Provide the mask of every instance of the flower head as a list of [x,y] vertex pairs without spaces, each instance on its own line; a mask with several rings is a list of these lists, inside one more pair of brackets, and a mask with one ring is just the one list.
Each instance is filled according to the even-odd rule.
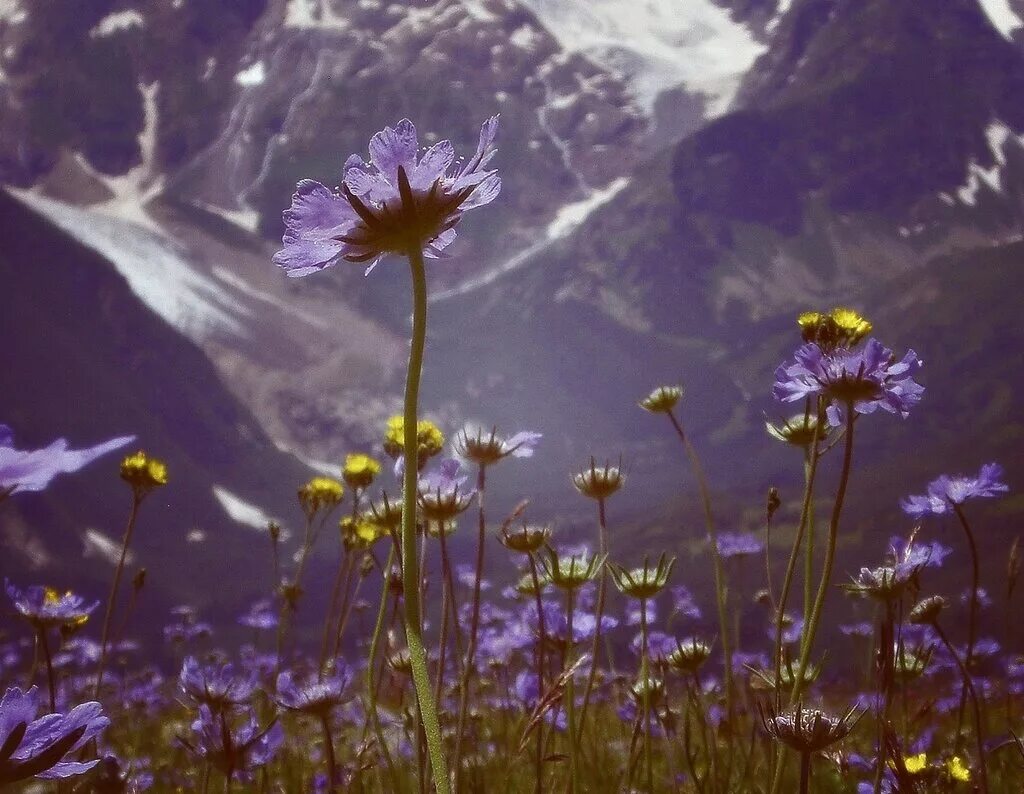
[[45,448],[34,450],[21,450],[14,448],[13,434],[7,425],[0,424],[0,498],[14,493],[44,490],[57,474],[75,472],[102,456],[123,447],[134,440],[134,436],[119,437],[93,447],[80,450],[69,449],[67,440],[60,438]]
[[284,671],[278,676],[276,684],[278,702],[287,709],[308,714],[327,716],[337,706],[341,705],[346,700],[346,690],[353,677],[347,667],[343,666],[318,680],[315,676],[305,681],[299,681],[291,671]]
[[144,494],[153,489],[167,484],[168,480],[167,466],[163,461],[150,456],[142,450],[123,458],[120,469],[120,476],[126,482],[139,494]]
[[550,526],[523,524],[513,528],[504,526],[499,537],[500,542],[511,551],[526,554],[534,553],[544,546],[550,539],[552,531]]
[[[417,456],[418,466],[421,470],[428,460],[442,451],[445,441],[445,437],[437,425],[428,420],[418,420],[417,425]],[[387,419],[384,442],[384,450],[393,459],[398,459],[404,454],[404,419],[400,414]]]
[[660,386],[653,390],[648,396],[641,400],[638,404],[645,410],[652,413],[670,413],[682,396],[684,389],[680,386]]
[[904,417],[920,401],[924,388],[912,378],[923,364],[912,349],[898,361],[891,351],[875,339],[869,339],[863,348],[855,350],[844,348],[827,351],[813,342],[798,348],[793,363],[780,365],[775,374],[774,396],[782,402],[791,402],[809,397],[822,396],[830,403],[827,412],[829,424],[836,427],[842,423],[842,409],[849,406],[857,414],[868,414],[880,409]]
[[840,347],[853,348],[868,335],[873,328],[872,324],[852,309],[837,307],[827,314],[813,311],[800,314],[797,319],[804,341],[815,343],[825,350],[833,350]]
[[774,438],[797,447],[806,448],[813,444],[816,431],[819,442],[827,437],[829,430],[827,426],[819,427],[818,417],[808,411],[794,416],[780,424],[765,423],[768,434]]
[[87,604],[83,598],[68,591],[62,593],[52,588],[39,586],[32,586],[22,590],[6,581],[7,594],[17,612],[35,626],[44,629],[55,627],[68,628],[76,628],[85,624],[91,613],[99,605],[98,601]]
[[764,550],[763,542],[757,537],[750,533],[731,533],[723,532],[717,534],[717,546],[719,555],[723,558],[741,557],[759,554]]
[[800,753],[812,753],[819,752],[844,739],[851,731],[863,713],[857,714],[854,708],[841,717],[835,717],[817,709],[806,709],[800,702],[786,710],[777,713],[771,704],[765,705],[758,703],[762,724],[767,734],[781,743]]
[[580,493],[590,498],[600,500],[606,499],[618,491],[623,484],[625,478],[620,466],[616,467],[607,462],[602,467],[598,467],[595,460],[592,456],[589,467],[572,475],[572,482]]
[[572,555],[559,555],[550,546],[546,548],[549,556],[541,558],[542,566],[547,580],[559,588],[566,590],[577,590],[597,575],[605,561],[605,556],[589,557],[584,553]]
[[667,659],[667,663],[678,671],[692,675],[698,671],[711,655],[711,644],[695,637],[691,637],[677,643],[676,649],[670,653]]
[[341,482],[332,478],[321,476],[313,478],[301,486],[297,491],[298,500],[305,514],[310,517],[322,510],[329,511],[342,502],[344,494],[344,488]]
[[1009,490],[1008,486],[1002,482],[1003,470],[998,463],[989,463],[981,466],[978,475],[942,475],[930,482],[924,494],[909,496],[901,502],[901,507],[906,514],[914,518],[922,518],[928,515],[942,515],[953,510],[953,506],[959,506],[969,499],[980,498],[993,498]]
[[916,625],[927,625],[934,624],[947,605],[946,599],[941,596],[932,596],[923,599],[913,606],[909,614],[909,622]]
[[182,691],[198,703],[206,706],[217,712],[247,704],[251,700],[256,688],[256,678],[252,673],[242,674],[230,663],[211,663],[202,665],[192,656],[185,658],[179,677],[179,683]]
[[273,260],[291,276],[305,276],[343,260],[368,264],[367,274],[385,254],[406,254],[411,250],[420,250],[427,258],[438,258],[456,237],[455,227],[465,211],[491,202],[500,193],[500,178],[486,167],[496,151],[493,145],[499,119],[494,115],[482,125],[476,154],[461,166],[455,164],[454,150],[449,140],[438,142],[417,158],[419,146],[416,129],[408,118],[375,134],[369,143],[370,163],[353,154],[345,163],[341,187],[335,191],[314,180],[299,181],[290,208],[282,214],[286,228],[281,249]]
[[283,744],[284,734],[279,722],[275,719],[265,728],[260,728],[253,713],[248,713],[245,721],[237,727],[231,726],[225,717],[219,718],[207,705],[200,705],[198,718],[191,725],[195,740],[181,739],[186,748],[196,756],[206,760],[223,772],[229,780],[238,774],[264,765],[272,759]]
[[508,438],[498,436],[495,428],[488,432],[478,429],[474,432],[464,428],[456,437],[455,446],[457,453],[464,458],[479,465],[490,465],[510,456],[521,458],[531,457],[542,434],[531,431],[522,431]]
[[55,713],[36,718],[39,708],[39,693],[35,686],[25,692],[17,687],[8,688],[0,701],[0,787],[32,777],[47,779],[62,779],[83,774],[95,766],[99,760],[84,761],[79,756],[79,750],[99,735],[109,724],[109,719],[103,715],[101,705],[96,702],[83,703],[65,714]]
[[655,596],[665,587],[675,563],[675,558],[668,559],[666,554],[662,553],[655,566],[651,567],[649,560],[645,557],[643,567],[628,570],[612,563],[608,564],[612,577],[618,589],[624,594],[630,597],[645,601]]
[[388,528],[379,523],[371,516],[356,516],[346,515],[339,520],[339,529],[343,546],[346,550],[361,549],[366,549],[387,535]]
[[475,489],[465,487],[467,477],[461,474],[461,465],[456,459],[446,459],[441,462],[439,466],[422,476],[418,482],[417,502],[425,520],[432,522],[449,522],[467,509],[476,493]]
[[344,482],[354,489],[364,489],[370,486],[381,470],[381,464],[376,460],[368,455],[361,453],[348,453],[342,471]]

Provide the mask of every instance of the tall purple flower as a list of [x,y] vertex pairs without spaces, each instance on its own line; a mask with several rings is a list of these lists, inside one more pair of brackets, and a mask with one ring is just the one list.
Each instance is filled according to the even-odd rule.
[[103,715],[101,704],[94,702],[83,703],[65,714],[53,713],[36,718],[39,708],[38,688],[33,687],[26,692],[17,687],[7,689],[0,703],[0,787],[32,777],[47,779],[60,779],[84,774],[99,762],[68,759],[109,725],[109,719]]
[[21,590],[9,582],[5,582],[7,594],[17,612],[37,628],[48,628],[60,626],[75,627],[83,625],[91,613],[99,605],[98,601],[87,604],[83,598],[70,592],[61,593],[49,587],[33,586]]
[[407,118],[375,134],[369,143],[370,163],[353,154],[344,164],[342,185],[336,191],[308,178],[298,183],[291,207],[282,214],[286,227],[282,248],[273,259],[292,277],[308,275],[343,260],[368,263],[367,274],[386,253],[403,254],[418,247],[426,258],[438,258],[456,237],[455,227],[465,211],[491,202],[500,192],[501,182],[495,171],[484,170],[496,151],[493,145],[499,119],[495,115],[482,125],[475,155],[458,167],[452,145],[447,139],[433,145],[418,158],[418,140],[415,127]]
[[284,734],[280,724],[276,719],[265,728],[261,729],[252,713],[248,713],[244,722],[238,727],[231,727],[225,717],[218,717],[204,704],[199,710],[199,716],[191,725],[196,737],[194,742],[181,737],[182,743],[195,755],[206,760],[222,771],[229,780],[266,764],[272,759],[283,744]]
[[906,514],[917,519],[930,515],[942,515],[952,511],[954,505],[959,505],[969,499],[980,498],[993,498],[1010,490],[1001,480],[1004,471],[998,463],[989,463],[981,466],[978,474],[974,476],[962,475],[942,475],[928,484],[925,494],[909,496],[901,501],[901,507]]
[[134,436],[119,437],[86,449],[77,450],[69,449],[67,440],[62,438],[41,449],[33,450],[19,450],[14,447],[13,434],[9,426],[0,423],[0,497],[26,491],[40,491],[46,488],[52,479],[59,474],[76,472],[96,459],[108,453],[123,447],[135,440]]
[[343,664],[340,669],[319,679],[315,676],[305,681],[299,679],[290,671],[284,671],[278,677],[276,683],[277,701],[286,709],[318,716],[328,716],[335,707],[340,705],[347,699],[346,690],[352,679],[351,671]]
[[902,359],[897,360],[891,350],[872,337],[861,349],[852,350],[841,348],[826,353],[815,343],[805,344],[796,351],[793,362],[781,365],[776,369],[773,393],[781,402],[793,402],[810,397],[823,396],[830,402],[827,412],[829,424],[836,427],[842,424],[842,409],[849,404],[857,414],[868,414],[880,409],[905,418],[920,399],[925,388],[912,378],[923,365],[913,350],[908,350]]
[[179,683],[183,692],[198,703],[212,708],[215,712],[247,704],[252,699],[257,683],[254,673],[240,673],[231,663],[213,663],[202,665],[193,657],[187,657],[184,661],[179,677]]

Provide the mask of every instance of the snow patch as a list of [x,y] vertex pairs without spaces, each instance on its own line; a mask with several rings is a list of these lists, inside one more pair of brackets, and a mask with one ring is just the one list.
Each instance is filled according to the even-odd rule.
[[489,22],[495,22],[499,21],[499,17],[487,9],[481,0],[462,0],[462,4],[470,16],[480,21]]
[[995,192],[1002,192],[1002,173],[1007,161],[1005,152],[1007,144],[1012,140],[1024,146],[1024,135],[1017,135],[1004,123],[998,120],[990,123],[985,132],[987,141],[994,161],[992,167],[985,168],[973,160],[968,163],[966,182],[955,191],[961,202],[969,206],[975,206],[980,191],[984,186]]
[[349,22],[343,17],[334,15],[328,2],[320,0],[289,0],[286,7],[284,23],[285,27],[345,30],[349,28]]
[[249,87],[262,84],[266,78],[266,71],[264,62],[261,60],[240,71],[235,75],[234,79],[237,84],[244,87]]
[[1008,0],[980,0],[981,6],[993,25],[1007,41],[1013,41],[1013,32],[1024,26],[1024,21],[1012,8]]
[[567,52],[578,52],[605,68],[627,78],[638,102],[648,113],[652,113],[655,100],[661,92],[681,85],[708,98],[708,113],[718,116],[727,110],[735,95],[741,78],[765,49],[746,27],[733,21],[726,10],[715,5],[709,0],[648,0],[642,3],[632,0],[523,0]]
[[792,4],[792,0],[780,0],[777,7],[775,15],[772,18],[766,25],[765,29],[768,34],[773,33],[778,26],[784,16],[788,11]]
[[455,287],[432,294],[429,299],[432,303],[468,293],[492,283],[506,274],[515,270],[557,241],[563,239],[581,226],[590,214],[613,198],[629,184],[629,177],[620,177],[605,187],[591,190],[584,199],[562,206],[537,241],[520,251],[509,259],[475,278],[470,279]]
[[541,35],[532,26],[524,24],[515,29],[508,37],[509,44],[531,52],[542,39]]
[[[119,560],[122,547],[120,543],[112,539],[95,529],[89,528],[84,531],[82,538],[83,544],[83,556],[87,558],[98,557],[112,565],[117,565]],[[125,557],[125,564],[130,565],[134,563],[134,554],[129,550]]]
[[250,315],[250,311],[216,283],[192,267],[187,260],[187,254],[165,235],[123,219],[95,212],[90,208],[80,208],[29,191],[9,190],[12,194],[83,244],[107,258],[127,281],[130,288],[146,305],[170,324],[195,341],[201,341],[220,331],[244,337],[245,331],[240,319]]
[[142,28],[146,25],[144,18],[138,11],[130,9],[109,14],[93,27],[89,32],[90,37],[95,38],[104,37],[134,28]]
[[260,530],[266,530],[269,523],[275,520],[260,508],[244,500],[221,486],[215,485],[212,489],[213,495],[230,518],[238,523]]
[[13,25],[17,25],[26,21],[28,17],[28,13],[22,6],[20,0],[0,0],[0,22],[8,23]]

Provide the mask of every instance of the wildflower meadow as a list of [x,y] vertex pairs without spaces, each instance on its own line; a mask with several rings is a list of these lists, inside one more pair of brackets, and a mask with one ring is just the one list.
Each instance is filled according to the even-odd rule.
[[[226,643],[195,607],[184,603],[166,617],[163,657],[136,640],[149,571],[130,564],[132,547],[156,498],[174,503],[176,472],[144,438],[122,437],[74,450],[63,439],[35,451],[20,446],[17,427],[0,426],[0,511],[87,467],[108,470],[110,498],[125,501],[125,521],[108,592],[75,592],[7,566],[4,607],[14,628],[0,644],[0,788],[11,791],[112,792],[728,792],[1012,792],[1024,790],[1024,672],[1013,613],[1000,628],[990,602],[1013,595],[1020,571],[1020,547],[1008,541],[1003,560],[980,560],[977,539],[1010,486],[998,462],[989,462],[981,437],[959,470],[905,482],[889,544],[864,557],[855,577],[835,563],[851,501],[873,497],[858,485],[858,441],[863,426],[902,422],[933,395],[923,376],[945,362],[929,360],[926,336],[917,351],[890,348],[866,309],[811,305],[791,322],[792,352],[762,389],[776,400],[761,443],[782,448],[803,483],[794,521],[780,521],[782,497],[774,487],[764,493],[759,532],[724,526],[698,438],[691,435],[685,371],[677,384],[641,383],[634,411],[672,441],[662,465],[699,503],[696,558],[679,558],[680,537],[649,548],[616,535],[616,499],[631,486],[630,462],[614,450],[598,450],[563,475],[590,516],[587,541],[562,537],[558,523],[536,522],[529,493],[508,513],[490,507],[508,469],[533,465],[548,440],[528,427],[440,426],[421,415],[420,375],[444,349],[426,350],[430,272],[459,246],[458,231],[487,213],[500,213],[503,164],[497,150],[504,119],[483,120],[476,149],[458,156],[448,139],[423,147],[410,119],[386,127],[343,163],[339,188],[303,178],[284,212],[284,244],[266,268],[312,280],[329,267],[390,268],[407,268],[413,307],[403,409],[380,428],[379,440],[336,461],[336,473],[297,483],[290,546],[282,522],[270,521],[251,551],[263,595],[236,619],[242,643]],[[450,549],[454,532],[471,535],[472,554],[463,560]],[[711,572],[711,592],[690,591],[695,565]],[[325,580],[309,573],[316,554],[331,558],[333,575]],[[756,603],[759,626],[741,628],[739,616]],[[310,608],[312,591],[325,595],[325,610]]]

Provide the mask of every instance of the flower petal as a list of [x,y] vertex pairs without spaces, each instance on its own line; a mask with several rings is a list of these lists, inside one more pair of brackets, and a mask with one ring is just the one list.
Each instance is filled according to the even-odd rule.
[[413,170],[418,144],[416,129],[408,118],[400,120],[395,128],[386,127],[371,138],[369,149],[373,165],[393,184],[397,184],[397,168],[402,165],[408,173]]

